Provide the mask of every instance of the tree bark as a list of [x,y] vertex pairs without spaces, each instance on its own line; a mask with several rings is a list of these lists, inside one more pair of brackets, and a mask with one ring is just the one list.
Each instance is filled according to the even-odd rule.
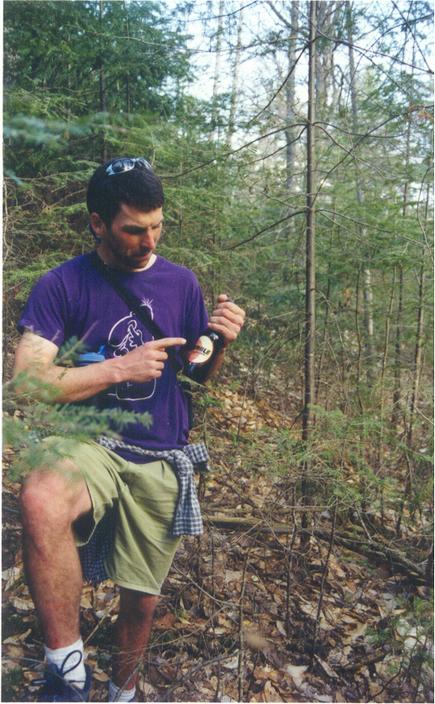
[[227,143],[230,150],[232,146],[232,138],[235,131],[235,126],[237,107],[237,100],[239,88],[239,75],[241,51],[241,45],[243,21],[243,9],[239,11],[236,47],[234,59],[232,81],[229,118],[227,134]]
[[420,266],[419,279],[419,295],[418,300],[417,323],[414,358],[412,391],[409,412],[409,424],[407,434],[407,441],[408,447],[412,448],[413,440],[413,435],[415,415],[418,397],[421,373],[424,332],[424,302],[425,280],[425,265],[424,256]]
[[[100,34],[99,41],[100,45],[99,60],[99,108],[100,112],[106,112],[107,107],[106,98],[105,76],[104,67],[104,44],[102,35],[103,31],[104,0],[99,0],[99,28]],[[101,135],[101,157],[103,162],[107,161],[107,147],[103,128]]]
[[392,400],[393,406],[391,422],[394,428],[398,426],[401,407],[401,325],[403,310],[403,300],[404,278],[402,265],[399,265],[399,272],[398,299],[396,317],[395,348],[394,365],[394,377],[393,398]]
[[[374,335],[373,308],[373,293],[371,275],[371,270],[366,265],[363,269],[363,278],[362,276],[364,311],[363,319],[364,325],[364,345],[367,383],[370,389],[373,385],[375,380]],[[353,46],[353,29],[352,6],[350,2],[346,6],[347,31],[348,41],[350,80],[350,85],[353,133],[358,134],[359,127],[357,97],[355,76],[356,76]],[[355,160],[355,179],[356,199],[359,207],[364,206],[364,196],[357,162]],[[366,228],[359,226],[359,235],[363,243],[367,241],[367,233]]]
[[216,35],[215,54],[215,67],[213,84],[212,107],[212,124],[215,131],[216,139],[219,140],[220,134],[220,125],[219,127],[220,112],[218,108],[218,101],[221,67],[221,56],[222,44],[223,24],[224,4],[224,0],[220,0],[218,14],[218,26]]
[[[312,426],[314,421],[312,405],[315,401],[315,370],[314,366],[315,352],[315,307],[316,303],[315,292],[316,283],[315,268],[315,213],[314,209],[316,193],[315,174],[315,142],[316,98],[315,94],[316,36],[316,18],[317,2],[311,1],[309,5],[309,53],[307,147],[306,230],[306,283],[305,306],[304,382],[304,407],[302,417],[302,440],[307,449],[310,443]],[[309,459],[304,461],[302,487],[302,499],[303,505],[308,505],[310,498],[310,486],[307,478],[310,474],[311,463]],[[308,515],[304,513],[301,520],[302,529],[306,529],[308,525]]]
[[[293,175],[295,171],[295,129],[289,127],[285,130],[286,146],[286,182],[287,190],[290,192],[293,184]],[[291,3],[291,27],[288,45],[288,68],[289,74],[296,61],[296,47],[298,31],[299,9],[299,2],[295,1]],[[294,120],[295,82],[295,71],[293,70],[287,81],[285,90],[286,106],[286,120],[290,125]]]
[[[127,68],[125,89],[126,91],[125,95],[126,105],[126,114],[129,115],[131,111],[131,93],[130,76]],[[123,7],[124,7],[126,28],[126,35],[129,39],[130,35],[130,26],[128,10],[128,6],[125,0],[124,0]]]

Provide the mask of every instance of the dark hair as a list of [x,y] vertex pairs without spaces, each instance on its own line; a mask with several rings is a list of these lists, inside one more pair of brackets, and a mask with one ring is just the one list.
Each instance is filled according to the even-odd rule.
[[146,168],[136,163],[134,168],[125,172],[109,176],[106,172],[107,166],[118,159],[118,158],[109,161],[97,168],[89,181],[87,193],[87,206],[89,213],[95,212],[99,214],[105,224],[110,226],[122,204],[129,205],[146,212],[162,207],[164,203],[164,195],[161,181],[150,168]]

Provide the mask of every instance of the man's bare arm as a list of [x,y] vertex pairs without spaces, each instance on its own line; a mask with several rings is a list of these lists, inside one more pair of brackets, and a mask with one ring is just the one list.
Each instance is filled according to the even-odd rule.
[[[52,342],[30,332],[25,332],[18,345],[15,356],[14,377],[25,371],[28,375],[58,390],[58,394],[51,400],[63,403],[81,401],[93,396],[115,384],[127,381],[141,383],[153,380],[161,376],[167,356],[165,348],[176,345],[183,345],[186,341],[182,338],[165,338],[149,342],[129,352],[124,356],[78,368],[64,368],[54,363],[59,348]],[[26,384],[23,380],[23,391]]]

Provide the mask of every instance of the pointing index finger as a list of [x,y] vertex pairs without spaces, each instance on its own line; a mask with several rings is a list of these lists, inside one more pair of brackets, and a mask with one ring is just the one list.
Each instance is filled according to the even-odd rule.
[[187,342],[185,338],[177,337],[167,337],[156,340],[152,341],[149,344],[159,349],[166,349],[167,347],[178,346],[183,346]]

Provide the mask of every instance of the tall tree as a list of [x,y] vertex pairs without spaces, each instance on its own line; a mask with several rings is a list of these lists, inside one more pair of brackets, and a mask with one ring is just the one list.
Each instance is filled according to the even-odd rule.
[[237,33],[237,37],[233,63],[231,88],[230,105],[227,134],[227,143],[231,149],[233,136],[236,129],[236,117],[239,88],[239,76],[241,56],[242,33],[243,25],[243,8],[241,8],[238,14]]
[[286,186],[290,192],[293,186],[295,167],[295,150],[296,146],[295,141],[295,129],[290,126],[295,121],[296,113],[294,108],[296,99],[296,74],[297,46],[299,23],[299,1],[291,2],[291,18],[290,35],[288,43],[288,67],[289,77],[286,83],[285,95],[286,97],[286,117],[288,121],[288,126],[285,132],[286,144]]
[[[365,362],[368,386],[372,387],[375,381],[374,333],[373,299],[372,273],[367,261],[363,268],[364,333]],[[346,6],[348,47],[349,53],[349,74],[352,117],[352,129],[356,141],[359,130],[358,107],[357,101],[356,72],[354,55],[353,10],[352,2],[348,2]],[[365,202],[362,182],[357,155],[354,159],[355,169],[355,190],[356,200],[360,210]],[[362,242],[367,242],[368,236],[367,230],[361,225],[359,231]]]
[[[315,296],[316,282],[315,241],[315,207],[316,193],[315,164],[315,132],[316,110],[315,79],[316,53],[316,15],[317,3],[312,0],[309,4],[309,51],[308,84],[307,148],[306,211],[306,283],[305,306],[304,382],[304,404],[302,420],[302,438],[309,458],[309,446],[314,416],[313,405],[315,401],[315,366],[316,300]],[[303,497],[306,504],[309,499],[309,484],[307,478],[310,472],[310,460],[306,459],[304,466],[304,478],[302,488]],[[307,514],[303,513],[302,527],[307,529],[308,523]]]

